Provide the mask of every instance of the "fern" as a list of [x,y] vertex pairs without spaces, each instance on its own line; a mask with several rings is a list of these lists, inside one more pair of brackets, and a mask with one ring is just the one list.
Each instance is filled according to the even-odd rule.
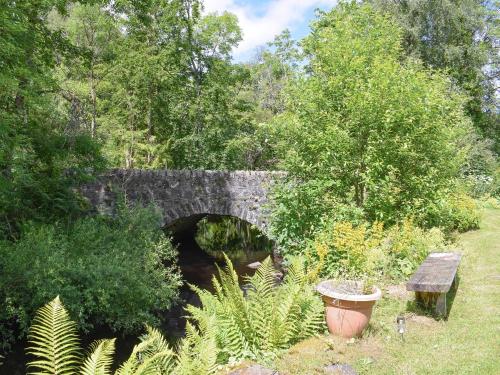
[[30,374],[54,374],[61,375],[77,373],[77,367],[81,362],[79,342],[77,334],[76,324],[70,319],[68,313],[57,296],[55,299],[38,310],[36,314],[28,335],[28,340],[30,345],[26,351],[38,359],[28,364],[30,368],[36,369]]
[[[250,287],[246,298],[240,287],[238,277],[230,260],[226,257],[227,266],[223,269],[218,269],[219,279],[214,277],[213,282],[215,292],[211,293],[192,286],[202,302],[202,307],[188,306],[189,320],[186,329],[186,336],[181,342],[175,354],[159,331],[148,326],[139,344],[134,347],[131,355],[120,367],[114,375],[169,375],[214,374],[218,363],[247,358],[255,359],[273,357],[296,342],[316,333],[322,326],[323,305],[308,284],[306,274],[302,262],[297,260],[292,262],[283,283],[276,287],[275,270],[269,257],[265,260],[253,276],[245,279]],[[76,328],[58,297],[37,312],[29,334],[30,347],[27,352],[38,358],[28,366],[37,369],[32,374],[54,374],[109,375],[115,347],[115,339],[98,341],[92,344],[87,358],[82,362]]]
[[303,264],[299,261],[293,261],[283,284],[276,287],[275,270],[270,259],[264,260],[254,276],[245,279],[249,287],[246,299],[239,285],[238,278],[230,261],[226,256],[227,267],[219,270],[219,279],[213,278],[214,294],[193,287],[200,298],[203,307],[188,306],[187,310],[191,316],[191,320],[199,326],[206,325],[209,320],[217,327],[215,337],[221,361],[274,356],[294,343],[321,330],[323,319],[323,305],[308,284]]
[[200,324],[200,329],[198,330],[188,322],[186,325],[186,337],[183,339],[179,348],[178,363],[175,372],[176,375],[181,375],[202,374],[207,375],[215,373],[217,364],[217,346],[215,337],[214,322],[214,316],[210,320]]
[[129,359],[117,370],[116,375],[138,375],[161,374],[171,374],[175,366],[175,353],[169,347],[166,341],[159,331],[151,327],[147,327],[147,334],[142,337],[142,342],[135,346]]
[[87,357],[82,366],[80,373],[82,375],[106,375],[110,374],[110,368],[112,364],[113,360],[112,356],[113,356],[115,348],[115,339],[111,339],[107,340],[100,340],[93,343],[90,348],[91,354]]
[[[100,340],[93,343],[90,347],[90,353],[86,359],[82,361],[76,325],[70,318],[60,299],[56,298],[38,310],[29,332],[29,344],[28,353],[36,357],[27,367],[36,369],[30,374],[51,375],[82,374],[80,375],[109,375],[115,348],[115,339]],[[115,375],[164,375],[177,374],[178,361],[176,355],[169,347],[166,341],[159,331],[150,327],[146,327],[147,333],[141,338],[141,342],[135,346],[129,359],[116,371]],[[194,353],[203,351],[196,347],[197,341],[190,346]],[[201,339],[200,344],[205,343]]]

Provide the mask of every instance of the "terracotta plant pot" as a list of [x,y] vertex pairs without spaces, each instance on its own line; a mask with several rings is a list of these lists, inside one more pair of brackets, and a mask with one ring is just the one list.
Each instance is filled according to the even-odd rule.
[[[349,338],[360,336],[367,325],[371,317],[373,307],[376,302],[381,296],[381,292],[379,288],[373,287],[371,294],[363,294],[359,292],[354,292],[346,291],[345,284],[340,285],[344,287],[339,287],[339,284],[332,280],[326,280],[317,285],[317,291],[320,293],[325,304],[326,321],[330,333],[344,337]],[[356,286],[360,284],[354,282]]]

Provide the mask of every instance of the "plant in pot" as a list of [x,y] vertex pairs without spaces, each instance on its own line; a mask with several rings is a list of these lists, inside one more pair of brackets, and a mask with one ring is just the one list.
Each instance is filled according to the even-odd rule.
[[346,338],[350,338],[360,336],[368,324],[371,317],[373,307],[381,295],[380,289],[367,282],[345,280],[341,281],[331,280],[326,280],[319,283],[316,289],[320,293],[325,304],[325,312],[327,325],[330,333],[335,335],[339,335]]
[[381,245],[384,238],[383,223],[376,222],[370,225],[366,224],[356,225],[350,222],[334,222],[326,225],[317,234],[306,251],[306,259],[309,267],[312,282],[323,276],[329,279],[319,283],[316,288],[321,295],[325,304],[327,325],[330,333],[349,338],[360,336],[370,320],[374,304],[381,296],[381,291],[368,280],[363,281],[359,278],[361,274],[363,279],[374,277],[378,272],[383,263],[384,255]]

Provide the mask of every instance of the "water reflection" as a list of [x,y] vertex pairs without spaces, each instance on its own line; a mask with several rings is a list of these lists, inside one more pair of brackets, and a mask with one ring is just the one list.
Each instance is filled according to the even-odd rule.
[[207,289],[212,290],[211,282],[212,278],[217,272],[216,265],[224,266],[224,253],[228,256],[239,276],[251,275],[256,271],[248,267],[250,263],[261,261],[272,254],[272,242],[265,237],[254,227],[248,223],[232,217],[223,217],[217,220],[206,218],[199,222],[197,226],[196,234],[188,234],[177,238],[179,249],[179,263],[185,282]]

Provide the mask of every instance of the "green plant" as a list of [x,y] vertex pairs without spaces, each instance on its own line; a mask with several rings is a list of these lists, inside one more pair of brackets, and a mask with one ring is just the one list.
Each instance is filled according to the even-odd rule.
[[271,232],[273,238],[286,255],[298,255],[302,253],[307,243],[315,234],[319,232],[333,220],[338,221],[347,221],[359,224],[364,221],[364,213],[362,209],[353,204],[342,202],[332,191],[336,184],[333,180],[319,180],[315,179],[298,182],[292,179],[285,184],[277,185],[273,192],[273,207],[271,221]]
[[[276,197],[275,234],[280,244],[285,243],[285,253],[299,253],[304,239],[312,239],[330,214],[335,219],[337,206],[356,206],[366,220],[372,222],[376,220],[392,225],[409,216],[416,215],[440,199],[440,193],[448,188],[453,180],[459,177],[471,147],[466,140],[472,130],[471,121],[464,112],[465,97],[453,87],[445,74],[425,68],[417,61],[405,57],[402,52],[402,31],[395,20],[378,12],[369,5],[353,1],[340,3],[329,12],[322,12],[312,26],[313,32],[301,42],[308,59],[308,74],[291,83],[287,90],[287,110],[272,121],[276,152],[280,160],[279,167],[287,171],[291,184],[284,187]],[[286,244],[291,236],[299,245]]]
[[68,227],[59,223],[51,225],[26,225],[20,240],[16,243],[6,242],[0,243],[0,295],[3,302],[0,307],[1,333],[2,345],[7,346],[14,339],[14,335],[24,336],[36,309],[55,295],[60,295],[80,329],[87,332],[97,326],[107,325],[116,331],[133,333],[141,329],[144,323],[155,324],[159,322],[158,312],[169,308],[175,300],[181,280],[178,268],[175,263],[177,253],[168,239],[158,226],[158,216],[152,209],[120,207],[115,218],[99,216],[81,218]]
[[[27,352],[37,358],[28,364],[28,368],[34,370],[29,374],[62,375],[66,374],[97,375],[110,375],[113,355],[115,348],[115,339],[105,339],[96,341],[90,345],[89,353],[84,359],[82,356],[75,322],[71,320],[67,311],[58,297],[57,297],[37,311],[28,335],[29,346]],[[158,330],[147,326],[147,333],[141,337],[141,342],[133,348],[131,355],[113,374],[118,375],[137,375],[158,374],[167,375],[171,374],[182,375],[203,374],[209,375],[215,371],[215,361],[217,354],[213,332],[210,326],[204,326],[197,330],[192,326],[188,324],[186,338],[183,339],[177,354],[171,349],[162,335]]]
[[[442,322],[423,317],[414,303],[413,296],[405,293],[404,289],[397,293],[392,287],[385,290],[383,299],[378,301],[373,313],[370,327],[366,336],[347,344],[344,339],[327,335],[311,338],[294,346],[274,363],[273,369],[281,374],[309,375],[316,374],[324,374],[325,364],[334,360],[341,363],[350,363],[358,374],[382,375],[409,374],[438,374],[483,375],[500,374],[500,358],[498,351],[498,331],[492,327],[498,327],[500,312],[498,282],[484,282],[488,275],[497,275],[500,268],[499,246],[500,242],[500,207],[482,209],[483,221],[480,229],[458,235],[460,250],[463,256],[459,271],[460,282],[447,322]],[[396,317],[403,313],[408,323],[404,344],[398,334],[394,334]],[[372,353],[382,354],[375,361]]]
[[[286,277],[281,285],[276,285],[276,272],[269,257],[264,261],[254,276],[247,278],[247,296],[240,287],[238,277],[230,261],[227,257],[227,268],[219,271],[220,280],[213,279],[215,294],[195,288],[202,302],[202,307],[187,306],[191,317],[186,328],[186,336],[180,343],[177,353],[170,349],[158,331],[148,327],[147,333],[135,347],[129,359],[116,371],[114,375],[165,374],[187,375],[198,374],[211,374],[215,372],[217,363],[249,358],[265,360],[275,358],[279,353],[293,344],[320,331],[323,324],[323,304],[308,283],[304,267],[300,259],[296,258],[291,261]],[[70,320],[68,313],[58,297],[37,312],[28,336],[30,344],[28,352],[37,358],[28,365],[40,374],[67,374],[104,375],[111,374],[109,370],[114,349],[114,339],[101,340],[92,344],[90,353],[85,360],[81,358],[75,323]]]
[[219,281],[214,276],[213,283],[215,294],[193,287],[201,299],[202,307],[188,306],[187,310],[196,324],[204,326],[211,324],[215,327],[217,346],[219,350],[219,362],[234,361],[246,358],[273,358],[280,352],[294,343],[319,331],[323,324],[323,306],[319,298],[313,291],[307,280],[304,267],[298,258],[292,261],[282,284],[277,286],[276,272],[269,257],[262,262],[255,275],[246,279],[246,297],[240,286],[238,277],[229,259],[226,257],[227,266],[224,270],[219,269]]
[[407,278],[410,274],[414,272],[431,251],[444,251],[448,246],[444,233],[439,228],[423,229],[417,226],[412,218],[408,218],[386,230],[386,239],[383,241],[382,248],[383,253],[386,254],[386,260],[381,264],[383,268],[383,274],[398,279]]
[[320,278],[350,278],[372,280],[382,278],[392,278],[399,279],[406,277],[414,271],[430,251],[437,251],[447,248],[443,232],[437,228],[427,230],[417,227],[412,219],[407,218],[400,223],[385,229],[382,222],[366,223],[356,225],[350,222],[332,222],[321,231],[317,233],[314,239],[309,241],[305,254],[306,263],[308,267],[308,276],[312,282]]
[[476,201],[465,193],[451,193],[445,195],[440,199],[427,207],[423,222],[429,226],[433,226],[442,228],[448,232],[455,231],[464,232],[468,230],[479,228],[480,219],[480,215]]
[[68,218],[80,212],[79,202],[72,188],[89,178],[89,170],[98,171],[105,163],[101,154],[99,144],[85,134],[78,119],[72,118],[58,105],[57,97],[66,91],[57,85],[53,76],[53,70],[63,56],[77,57],[79,51],[71,46],[63,34],[53,32],[47,25],[48,13],[55,8],[64,9],[70,2],[49,0],[42,3],[27,0],[21,4],[2,2],[0,9],[0,60],[2,65],[0,79],[0,238],[18,239],[20,226],[24,221],[31,220],[47,223]]

